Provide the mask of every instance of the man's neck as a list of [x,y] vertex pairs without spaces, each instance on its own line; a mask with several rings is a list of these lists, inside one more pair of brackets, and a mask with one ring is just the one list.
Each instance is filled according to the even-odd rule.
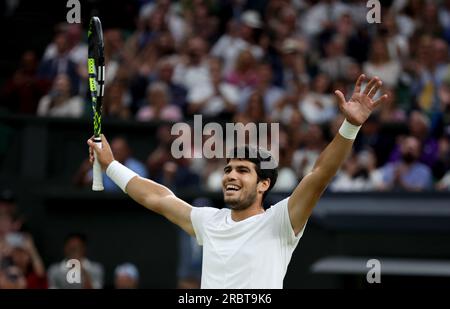
[[263,208],[261,203],[256,203],[251,206],[243,210],[232,210],[231,213],[231,217],[233,221],[238,222],[244,220],[248,218],[265,212],[264,208]]

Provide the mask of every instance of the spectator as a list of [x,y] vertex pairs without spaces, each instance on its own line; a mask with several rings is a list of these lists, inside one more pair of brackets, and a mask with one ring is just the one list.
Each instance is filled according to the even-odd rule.
[[3,85],[1,92],[1,102],[0,107],[5,108],[8,112],[23,114],[35,114],[39,100],[48,90],[48,85],[37,78],[37,72],[38,60],[34,51],[27,51],[22,55],[18,70],[14,72],[12,77]]
[[18,238],[18,232],[22,226],[22,222],[19,218],[17,212],[16,204],[12,192],[7,189],[0,191],[0,272],[4,271],[7,267],[13,266],[13,262],[11,256],[12,247],[12,243]]
[[383,23],[380,24],[379,33],[381,37],[385,38],[388,51],[390,59],[401,63],[405,61],[409,56],[409,43],[407,38],[405,35],[401,35],[399,32],[398,26],[396,22],[396,16],[390,11],[383,19]]
[[438,180],[445,177],[446,172],[450,171],[450,134],[447,134],[447,136],[442,136],[438,141],[438,147],[436,160],[433,165],[432,168],[434,178]]
[[258,66],[258,73],[259,77],[257,85],[254,88],[248,87],[242,91],[240,106],[240,110],[242,111],[246,110],[246,104],[252,94],[255,90],[260,93],[263,99],[264,105],[264,109],[265,113],[268,113],[274,109],[277,103],[282,100],[285,93],[283,89],[273,85],[273,73],[271,65],[268,63],[263,63]]
[[347,160],[345,164],[332,183],[329,190],[337,192],[370,191],[379,189],[382,184],[382,176],[379,170],[376,169],[376,158],[374,152],[371,150],[364,150],[357,154],[353,153]]
[[136,266],[130,263],[119,264],[115,269],[114,274],[114,285],[115,289],[137,289],[139,286],[139,272]]
[[419,162],[419,159],[421,151],[421,146],[420,142],[416,137],[408,136],[401,143],[400,149],[401,153],[401,160],[387,164],[381,168],[382,178],[382,190],[391,190],[422,191],[430,189],[432,184],[431,171],[429,167]]
[[315,4],[306,10],[303,20],[302,24],[302,28],[305,33],[308,37],[312,38],[318,35],[323,32],[331,29],[335,27],[336,22],[342,14],[348,11],[349,7],[345,4],[335,0],[331,0],[327,1],[320,1]]
[[366,75],[370,78],[377,76],[382,80],[385,85],[392,88],[396,87],[400,76],[401,71],[401,67],[398,61],[395,61],[391,59],[389,54],[388,47],[384,38],[376,37],[372,42],[371,51],[369,59],[365,64],[364,62],[363,70]]
[[264,98],[260,92],[256,91],[251,94],[249,98],[245,105],[245,110],[241,113],[237,114],[235,118],[235,122],[238,122],[246,124],[249,123],[264,123],[268,122],[268,120],[264,106]]
[[324,74],[318,74],[313,81],[312,91],[308,93],[305,97],[298,102],[300,111],[307,122],[313,124],[322,124],[330,121],[337,113],[337,108],[334,96],[329,94],[330,93],[331,83],[330,79]]
[[303,146],[295,150],[292,161],[292,166],[297,175],[300,180],[307,174],[311,171],[321,151],[325,146],[325,142],[324,135],[322,130],[319,126],[314,124],[310,124],[306,133],[305,131]]
[[[52,264],[49,268],[48,272],[49,288],[56,289],[99,289],[103,288],[103,276],[104,274],[102,265],[92,261],[86,257],[87,242],[86,237],[82,234],[75,233],[69,235],[66,239],[64,245],[64,260],[58,263]],[[67,262],[72,259],[75,259],[79,261],[81,266],[81,283],[69,283],[67,280],[67,272],[70,270],[67,266]]]
[[131,114],[129,107],[131,103],[131,96],[127,90],[127,86],[124,82],[118,81],[114,81],[106,86],[102,109],[102,116],[106,118],[110,118],[126,120],[130,118]]
[[107,86],[114,81],[121,65],[127,62],[126,54],[124,50],[124,39],[122,33],[120,29],[109,29],[104,31],[105,58],[105,66],[107,69],[105,72],[105,85]]
[[27,284],[24,276],[19,268],[15,266],[11,266],[0,272],[0,289],[25,289]]
[[231,118],[235,111],[236,111],[239,97],[239,92],[236,87],[223,81],[221,74],[221,70],[222,66],[220,60],[216,59],[211,59],[209,67],[210,69],[211,82],[203,85],[194,87],[188,94],[189,110],[190,114],[200,113],[205,116],[210,117]]
[[181,59],[181,60],[175,67],[173,79],[174,82],[183,86],[189,91],[191,90],[196,86],[200,86],[209,82],[208,56],[208,47],[206,42],[201,37],[191,37],[187,43],[187,55]]
[[307,46],[305,42],[300,40],[292,39],[287,39],[282,43],[281,52],[281,58],[282,62],[281,77],[283,87],[288,91],[292,90],[291,89],[293,84],[295,85],[299,80],[304,81],[309,79],[307,69],[306,58],[305,60]]
[[424,34],[423,36],[419,37],[415,58],[407,67],[408,70],[412,72],[414,80],[413,81],[411,93],[416,99],[417,107],[428,114],[432,114],[440,109],[438,95],[438,89],[441,84],[443,75],[442,73],[443,68],[434,54],[433,38]]
[[384,93],[388,94],[388,98],[386,103],[380,108],[379,115],[379,122],[386,124],[391,124],[395,123],[402,124],[406,123],[407,117],[405,111],[399,107],[398,98],[396,92],[392,89],[387,87],[383,87],[385,88]]
[[187,93],[186,89],[181,85],[178,84],[173,81],[174,66],[174,62],[169,57],[165,57],[160,60],[157,65],[157,71],[155,76],[151,76],[150,81],[152,83],[157,82],[161,82],[165,83],[168,88],[169,94],[170,99],[171,97],[171,103],[176,106],[182,111],[184,115],[187,115],[187,103],[186,99]]
[[[435,138],[431,136],[430,123],[429,119],[422,113],[418,111],[415,111],[410,114],[408,125],[410,135],[418,139],[422,146],[422,151],[420,155],[420,162],[424,163],[430,167],[434,164],[437,158],[438,152],[438,143]],[[401,156],[401,147],[398,143],[391,153],[390,158],[390,162],[394,162],[399,160]]]
[[77,64],[72,60],[70,58],[69,53],[70,49],[68,40],[66,34],[62,32],[56,34],[54,41],[56,52],[48,58],[43,60],[40,65],[37,76],[51,85],[58,75],[64,74],[68,76],[70,83],[70,87],[71,95],[77,95],[79,92],[80,82],[80,78]]
[[221,58],[224,62],[224,73],[228,75],[236,65],[236,60],[243,50],[249,50],[255,59],[260,60],[264,56],[262,48],[256,44],[257,30],[261,28],[262,24],[260,16],[256,11],[247,11],[242,14],[239,22],[232,20],[228,23],[227,33],[221,36],[217,42],[213,47],[210,55]]
[[25,278],[26,282],[26,289],[47,289],[48,286],[46,277],[46,273],[44,265],[32,238],[30,234],[18,234],[18,241],[12,244],[11,258],[14,266],[18,267]]
[[329,76],[333,81],[339,79],[345,78],[344,73],[348,71],[349,67],[354,61],[349,57],[345,53],[345,46],[346,42],[344,38],[340,36],[336,35],[326,43],[325,48],[325,57],[320,60],[319,67],[319,71]]
[[63,117],[80,117],[83,113],[84,110],[82,97],[76,96],[72,96],[71,86],[69,76],[62,74],[57,76],[56,76],[51,92],[47,95],[41,98],[38,106],[37,113],[40,116]]
[[242,89],[248,87],[256,87],[258,80],[258,74],[257,70],[256,61],[250,50],[244,50],[239,53],[234,69],[227,75],[226,80],[231,84]]
[[163,121],[178,121],[182,119],[182,113],[178,106],[171,104],[167,85],[161,82],[156,82],[149,85],[147,92],[147,101],[148,105],[140,108],[137,114],[136,118],[140,121],[162,120]]
[[[67,47],[67,51],[69,59],[74,62],[77,66],[82,67],[87,69],[87,58],[88,48],[87,44],[82,41],[83,31],[81,24],[75,23],[71,24],[67,24],[59,25],[59,31],[61,35],[65,36],[66,40]],[[56,58],[60,52],[61,46],[59,46],[57,38],[55,38],[54,42],[48,45],[44,53],[43,58],[44,61]]]

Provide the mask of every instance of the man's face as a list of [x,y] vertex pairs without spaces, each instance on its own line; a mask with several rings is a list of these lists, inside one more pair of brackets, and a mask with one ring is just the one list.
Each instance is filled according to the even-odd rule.
[[224,169],[224,175],[222,181],[222,187],[224,195],[224,202],[230,206],[234,210],[243,210],[248,208],[255,202],[257,195],[257,189],[258,177],[255,168],[255,164],[249,161],[235,159],[231,159]]
[[401,151],[403,160],[407,163],[411,163],[414,162],[419,159],[421,151],[420,147],[420,143],[416,138],[412,137],[407,137],[403,142],[401,145]]
[[71,258],[80,259],[84,257],[85,255],[85,246],[83,242],[79,239],[74,237],[74,238],[69,239],[66,243],[64,247],[64,250],[66,258]]
[[127,143],[124,139],[120,138],[117,138],[113,140],[111,144],[111,148],[116,160],[122,163],[130,156],[130,151]]

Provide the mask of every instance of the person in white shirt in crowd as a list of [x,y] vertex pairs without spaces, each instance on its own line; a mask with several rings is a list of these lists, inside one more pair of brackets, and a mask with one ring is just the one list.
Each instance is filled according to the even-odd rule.
[[312,83],[312,89],[298,102],[299,108],[305,120],[311,124],[323,124],[332,120],[337,115],[337,107],[335,99],[332,95],[328,94],[331,86],[331,82],[327,75],[323,74],[319,74],[314,79]]
[[345,78],[345,75],[352,63],[354,63],[354,60],[346,55],[345,52],[346,39],[340,35],[334,35],[325,45],[325,57],[320,60],[319,64],[319,68],[320,72],[325,74],[329,76],[333,81],[336,80]]
[[209,83],[201,85],[198,85],[191,90],[188,94],[187,100],[189,105],[188,108],[190,114],[201,114],[206,117],[214,117],[226,114],[231,115],[236,111],[239,98],[239,92],[238,88],[224,81],[222,77],[222,65],[220,59],[216,58],[212,58],[209,62],[209,70],[211,78]]
[[380,76],[381,79],[385,81],[385,85],[391,88],[393,88],[397,86],[401,72],[401,67],[398,61],[391,59],[386,41],[383,37],[377,37],[373,39],[369,59],[368,61],[364,63],[363,68],[364,73],[368,76]]
[[73,118],[81,117],[84,111],[84,100],[78,95],[72,96],[70,77],[64,74],[60,74],[55,78],[51,92],[40,99],[37,110],[37,115],[40,116],[63,117],[75,117]]
[[262,22],[259,13],[255,11],[247,11],[242,14],[239,22],[232,20],[229,22],[227,32],[218,39],[211,51],[211,55],[223,59],[224,63],[224,67],[223,70],[225,75],[231,72],[235,66],[236,61],[240,53],[244,50],[249,50],[256,59],[259,60],[263,58],[264,52],[262,48],[256,44],[255,38],[255,31],[262,27]]
[[210,82],[209,68],[208,63],[208,48],[207,43],[202,37],[192,37],[187,41],[186,51],[186,55],[181,57],[174,70],[173,81],[183,86],[189,91],[193,89],[194,87],[203,85]]
[[341,2],[336,0],[323,0],[316,3],[316,4],[309,8],[307,10],[304,14],[303,19],[302,28],[305,34],[309,37],[313,37],[320,34],[322,32],[334,28],[336,23],[341,15],[345,13],[349,12],[349,8],[347,4]]
[[325,148],[326,144],[323,132],[319,125],[314,124],[310,124],[307,129],[304,135],[303,143],[299,149],[295,150],[292,160],[292,166],[298,176],[299,179],[301,179],[312,171],[313,167],[321,152]]
[[382,186],[382,176],[380,171],[376,167],[376,158],[372,149],[365,149],[358,153],[359,154],[353,153],[344,164],[342,170],[338,174],[330,186],[330,190],[336,192],[376,191]]
[[[74,233],[67,236],[64,245],[64,255],[65,257],[63,261],[50,265],[47,275],[50,289],[99,289],[103,288],[104,280],[104,271],[102,265],[87,258],[86,254],[87,252],[87,240],[85,235],[78,233]],[[69,282],[67,279],[67,274],[71,269],[67,266],[67,262],[72,259],[76,259],[80,263],[81,281],[80,283],[74,282]]]

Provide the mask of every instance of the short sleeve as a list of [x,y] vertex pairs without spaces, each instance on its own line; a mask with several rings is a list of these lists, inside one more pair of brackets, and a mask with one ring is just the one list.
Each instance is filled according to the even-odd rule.
[[279,227],[280,234],[281,238],[286,240],[289,245],[295,246],[303,235],[307,223],[306,222],[301,231],[296,235],[293,229],[289,216],[288,206],[288,202],[289,198],[287,198],[270,207],[273,209],[274,213],[275,220],[276,220]]
[[211,217],[219,211],[218,209],[210,207],[193,207],[192,211],[191,212],[191,220],[194,230],[197,241],[200,246],[204,245],[203,244],[204,234],[205,229],[204,228],[205,225]]

